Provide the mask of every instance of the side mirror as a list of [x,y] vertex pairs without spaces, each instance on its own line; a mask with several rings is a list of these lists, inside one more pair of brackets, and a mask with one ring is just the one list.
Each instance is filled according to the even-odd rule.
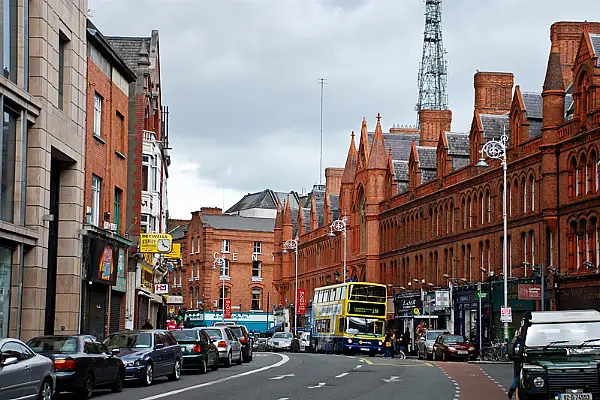
[[120,353],[120,349],[116,348],[114,349],[112,349],[110,353],[112,354],[110,355],[116,356]]
[[11,357],[9,356],[2,361],[1,365],[4,367],[16,364],[17,362],[18,364],[18,359],[15,357]]
[[164,344],[162,343],[157,343],[155,346],[155,348],[156,350],[164,348]]

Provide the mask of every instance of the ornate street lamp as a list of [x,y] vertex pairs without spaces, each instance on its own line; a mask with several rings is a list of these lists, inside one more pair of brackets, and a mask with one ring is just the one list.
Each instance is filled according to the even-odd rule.
[[298,238],[293,239],[289,239],[283,244],[283,248],[282,253],[286,254],[288,250],[293,250],[295,253],[295,290],[294,313],[294,334],[296,337],[297,331],[297,317],[298,295]]
[[216,270],[217,265],[221,267],[220,270],[220,279],[221,277],[223,283],[222,286],[222,319],[223,323],[225,320],[225,307],[224,303],[225,297],[225,273],[226,259],[223,257],[218,257],[220,258],[215,258],[213,262],[213,268],[211,269]]
[[346,226],[347,218],[345,215],[343,218],[333,221],[330,226],[330,232],[327,236],[336,237],[335,232],[342,232],[343,236],[343,282],[346,282],[347,276],[347,255],[346,249],[347,243]]
[[[502,260],[504,280],[504,308],[508,308],[508,284],[507,261],[507,190],[507,160],[506,155],[507,151],[508,137],[505,133],[505,128],[503,128],[503,134],[499,140],[490,140],[485,143],[480,151],[482,156],[476,166],[479,167],[487,167],[488,165],[484,158],[484,154],[489,158],[500,160],[503,170],[503,255],[503,260]],[[509,331],[508,322],[504,322],[504,337],[507,341],[509,338]]]

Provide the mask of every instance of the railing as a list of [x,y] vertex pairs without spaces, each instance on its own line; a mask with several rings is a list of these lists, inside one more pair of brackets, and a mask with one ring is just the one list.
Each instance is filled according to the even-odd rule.
[[156,133],[152,131],[143,130],[143,140],[148,141],[156,141]]
[[558,139],[561,139],[565,137],[570,136],[572,132],[572,128],[573,124],[571,123],[569,123],[563,126],[558,129],[558,135],[557,133]]

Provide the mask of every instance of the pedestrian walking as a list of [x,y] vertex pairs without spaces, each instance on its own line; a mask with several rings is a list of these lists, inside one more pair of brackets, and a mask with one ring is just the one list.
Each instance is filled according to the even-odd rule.
[[184,323],[184,328],[189,329],[193,328],[193,323],[191,321],[190,317],[187,317]]
[[144,324],[141,329],[146,330],[148,330],[153,329],[153,325],[151,323],[149,318],[147,318]]
[[172,319],[167,323],[166,328],[168,330],[175,330],[177,329],[177,325],[174,319]]
[[392,340],[390,332],[388,332],[385,337],[384,340],[385,351],[384,352],[384,358],[391,358]]
[[410,340],[411,335],[409,327],[406,327],[405,331],[403,335],[403,345],[405,349],[404,350],[405,354],[409,355],[409,350]]
[[391,346],[392,344],[391,353],[391,358],[393,358],[395,357],[396,347],[396,335],[394,330],[391,330]]
[[510,400],[517,389],[521,366],[519,355],[519,349],[521,342],[520,333],[521,335],[521,327],[516,332],[513,341],[513,345],[514,353],[511,357],[513,361],[513,377],[512,381],[511,386],[507,394]]

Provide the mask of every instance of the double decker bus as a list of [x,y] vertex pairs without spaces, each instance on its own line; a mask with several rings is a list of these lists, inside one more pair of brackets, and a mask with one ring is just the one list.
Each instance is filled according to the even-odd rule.
[[384,351],[383,342],[387,311],[387,290],[386,285],[366,282],[347,282],[315,289],[312,307],[312,341],[317,352],[327,352],[351,354],[362,353],[373,355]]

